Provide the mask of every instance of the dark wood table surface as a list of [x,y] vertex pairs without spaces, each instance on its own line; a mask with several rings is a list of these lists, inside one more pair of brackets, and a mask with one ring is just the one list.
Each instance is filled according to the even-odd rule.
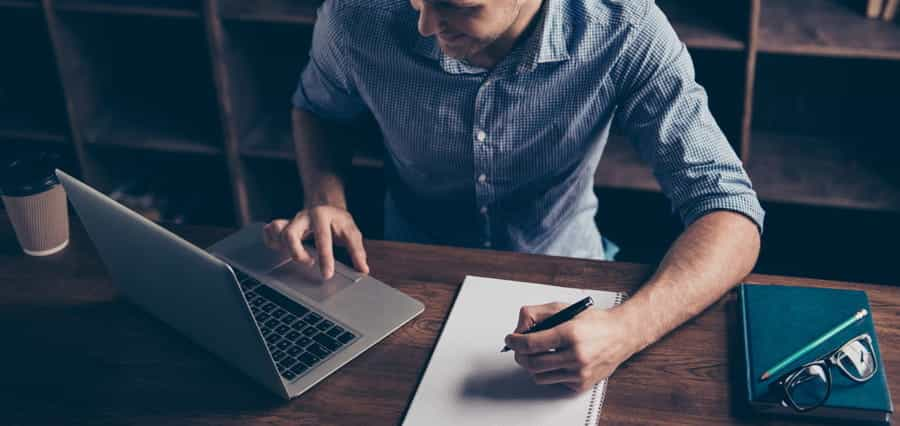
[[[366,241],[372,275],[427,304],[424,313],[296,400],[284,402],[154,318],[119,297],[89,239],[73,218],[71,246],[63,252],[43,259],[22,255],[5,215],[0,211],[0,376],[0,424],[358,424],[375,425],[399,423],[405,413],[463,278],[468,274],[568,286],[634,292],[653,269],[642,265],[371,241]],[[611,378],[600,424],[780,424],[773,420],[742,417],[734,402],[729,360],[738,356],[734,291],[711,308],[621,366]],[[900,392],[900,287],[754,275],[747,281],[861,289],[868,292],[893,396]],[[175,226],[174,231],[204,248],[230,233],[229,229]]]

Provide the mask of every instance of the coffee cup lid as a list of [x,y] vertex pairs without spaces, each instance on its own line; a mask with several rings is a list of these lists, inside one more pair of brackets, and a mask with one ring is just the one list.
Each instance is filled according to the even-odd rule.
[[25,154],[5,163],[0,170],[0,194],[7,196],[14,196],[19,197],[33,195],[46,191],[59,183],[55,171],[55,163],[58,158],[54,153],[41,152]]

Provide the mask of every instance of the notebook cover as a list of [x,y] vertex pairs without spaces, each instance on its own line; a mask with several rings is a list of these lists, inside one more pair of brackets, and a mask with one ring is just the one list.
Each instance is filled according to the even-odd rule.
[[[843,412],[862,411],[861,418],[873,418],[871,411],[880,412],[887,414],[893,411],[882,358],[867,296],[864,291],[788,286],[742,284],[739,291],[744,347],[748,399],[751,406],[780,406],[781,394],[770,389],[770,385],[786,373],[825,354],[858,335],[867,332],[872,337],[878,363],[878,371],[872,379],[859,385],[846,377],[836,368],[832,367],[832,392],[825,404],[809,413]],[[868,309],[870,314],[857,323],[837,334],[766,381],[758,380],[765,370],[775,365],[787,356],[820,336],[831,328],[849,318],[862,308]]]

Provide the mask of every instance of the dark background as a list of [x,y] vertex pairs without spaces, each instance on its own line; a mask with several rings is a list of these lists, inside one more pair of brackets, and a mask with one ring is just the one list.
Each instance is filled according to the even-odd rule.
[[[28,152],[56,152],[62,168],[156,221],[237,227],[245,223],[293,215],[303,204],[290,131],[290,96],[306,60],[317,0],[0,0],[0,160],[8,160]],[[900,169],[896,164],[900,146],[900,25],[895,21],[865,19],[865,0],[661,0],[657,1],[689,49],[700,81],[708,91],[712,111],[748,170],[767,212],[759,272],[900,285],[896,271],[895,248],[900,232]],[[639,162],[628,142],[614,136],[601,163],[596,191],[601,202],[597,220],[602,233],[622,247],[618,260],[656,264],[682,228],[648,169]],[[382,161],[377,127],[364,120],[345,127],[340,137],[354,157],[347,169],[348,196],[352,212],[367,238],[381,237]]]

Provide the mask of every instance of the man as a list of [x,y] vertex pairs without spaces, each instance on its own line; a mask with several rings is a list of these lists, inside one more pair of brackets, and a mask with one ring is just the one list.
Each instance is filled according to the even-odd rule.
[[385,203],[385,238],[600,259],[605,255],[594,219],[598,204],[593,192],[593,176],[612,124],[623,130],[655,172],[662,188],[687,226],[643,288],[625,303],[610,310],[590,310],[551,330],[525,335],[521,331],[562,307],[556,304],[522,307],[517,328],[504,342],[516,352],[516,359],[540,384],[559,383],[580,391],[609,376],[619,364],[710,305],[750,272],[757,258],[764,215],[746,174],[709,111],[705,91],[695,82],[691,58],[660,10],[649,0],[409,0],[328,0],[319,11],[309,60],[294,97],[294,136],[307,206],[291,220],[275,220],[265,227],[269,246],[289,251],[297,262],[315,263],[300,242],[313,236],[319,253],[318,262],[326,278],[334,273],[332,242],[346,246],[357,270],[368,272],[362,237],[347,209],[332,134],[337,124],[368,110],[374,115],[385,138],[388,191]]

